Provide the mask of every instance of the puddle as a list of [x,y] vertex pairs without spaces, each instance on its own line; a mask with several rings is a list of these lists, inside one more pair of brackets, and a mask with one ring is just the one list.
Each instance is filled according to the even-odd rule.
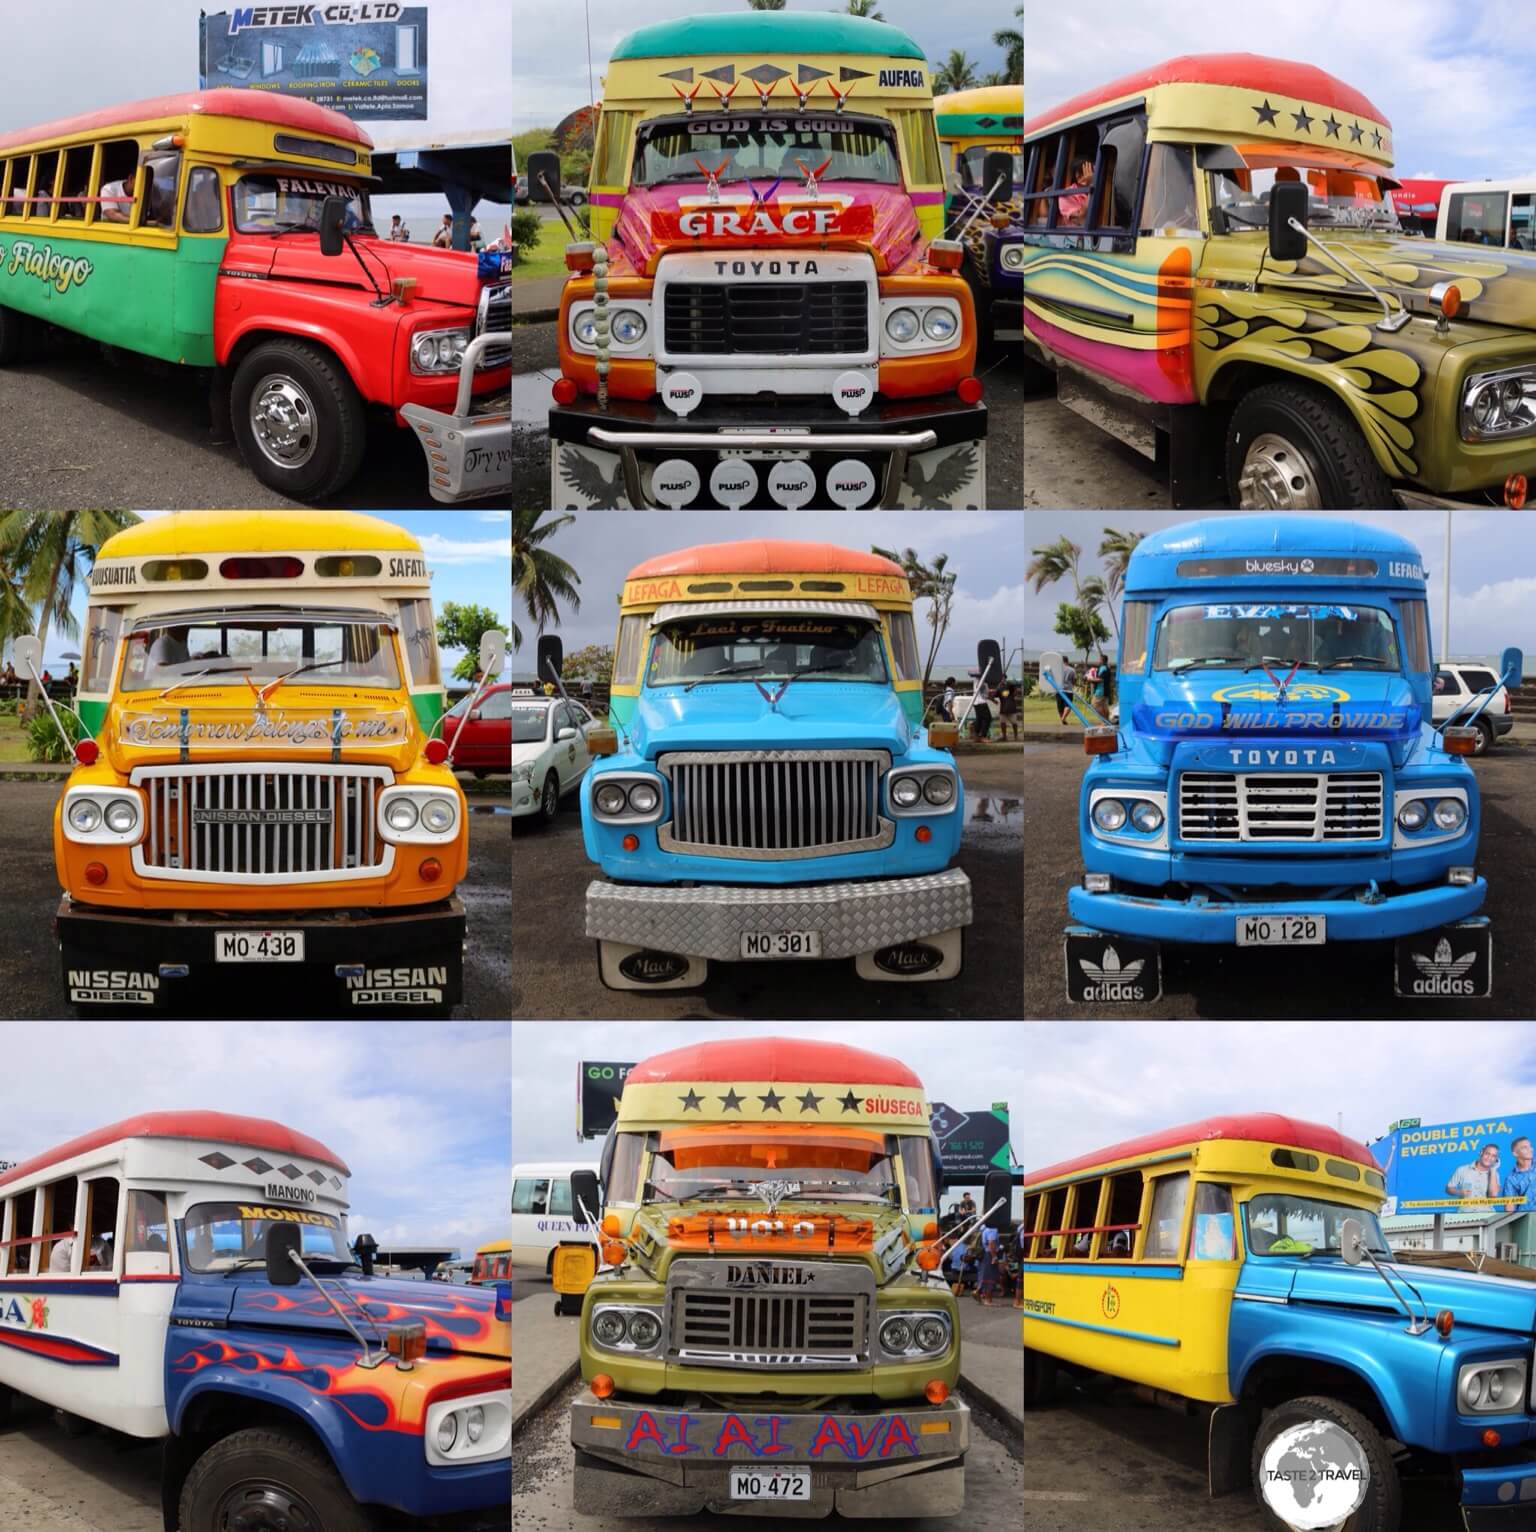
[[967,795],[965,803],[965,818],[967,823],[1005,825],[1016,819],[1022,822],[1022,798],[987,795],[973,796]]
[[470,814],[483,815],[511,815],[510,805],[470,805]]
[[511,389],[513,422],[525,429],[546,430],[548,423],[548,413],[552,403],[553,375],[537,370],[513,376]]

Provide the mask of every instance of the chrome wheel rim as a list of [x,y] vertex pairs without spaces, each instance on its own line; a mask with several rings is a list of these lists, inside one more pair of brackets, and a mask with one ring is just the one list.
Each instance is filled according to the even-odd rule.
[[545,818],[552,819],[556,816],[558,805],[558,795],[554,783],[546,780],[542,804],[542,811]]
[[1297,510],[1318,510],[1324,508],[1321,481],[1316,468],[1304,452],[1289,440],[1273,433],[1264,433],[1255,438],[1248,447],[1238,485],[1240,509]]
[[318,424],[313,403],[305,389],[290,376],[268,375],[260,380],[251,396],[250,421],[256,443],[265,456],[277,466],[289,469],[302,467],[312,458],[318,443]]

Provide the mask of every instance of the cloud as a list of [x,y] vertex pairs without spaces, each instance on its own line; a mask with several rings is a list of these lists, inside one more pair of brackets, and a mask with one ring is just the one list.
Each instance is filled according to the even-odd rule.
[[503,559],[510,560],[511,554],[510,530],[505,538],[467,539],[451,538],[435,533],[421,535],[418,539],[431,564],[438,565],[471,564]]
[[491,523],[509,523],[511,519],[511,511],[484,511],[476,514],[476,518],[481,521]]

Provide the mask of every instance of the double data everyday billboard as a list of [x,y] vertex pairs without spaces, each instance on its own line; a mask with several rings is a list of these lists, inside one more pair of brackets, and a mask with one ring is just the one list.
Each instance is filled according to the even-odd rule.
[[1391,1133],[1369,1146],[1387,1178],[1387,1213],[1456,1212],[1492,1214],[1536,1207],[1536,1111],[1426,1125],[1413,1118],[1395,1125]]

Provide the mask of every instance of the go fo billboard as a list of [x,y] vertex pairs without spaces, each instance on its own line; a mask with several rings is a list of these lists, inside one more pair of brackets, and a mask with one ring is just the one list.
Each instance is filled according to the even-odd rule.
[[1401,1214],[1426,1211],[1494,1214],[1523,1209],[1536,1211],[1536,1112],[1467,1119],[1427,1126],[1409,1119],[1369,1147],[1386,1176],[1388,1199],[1384,1212]]

